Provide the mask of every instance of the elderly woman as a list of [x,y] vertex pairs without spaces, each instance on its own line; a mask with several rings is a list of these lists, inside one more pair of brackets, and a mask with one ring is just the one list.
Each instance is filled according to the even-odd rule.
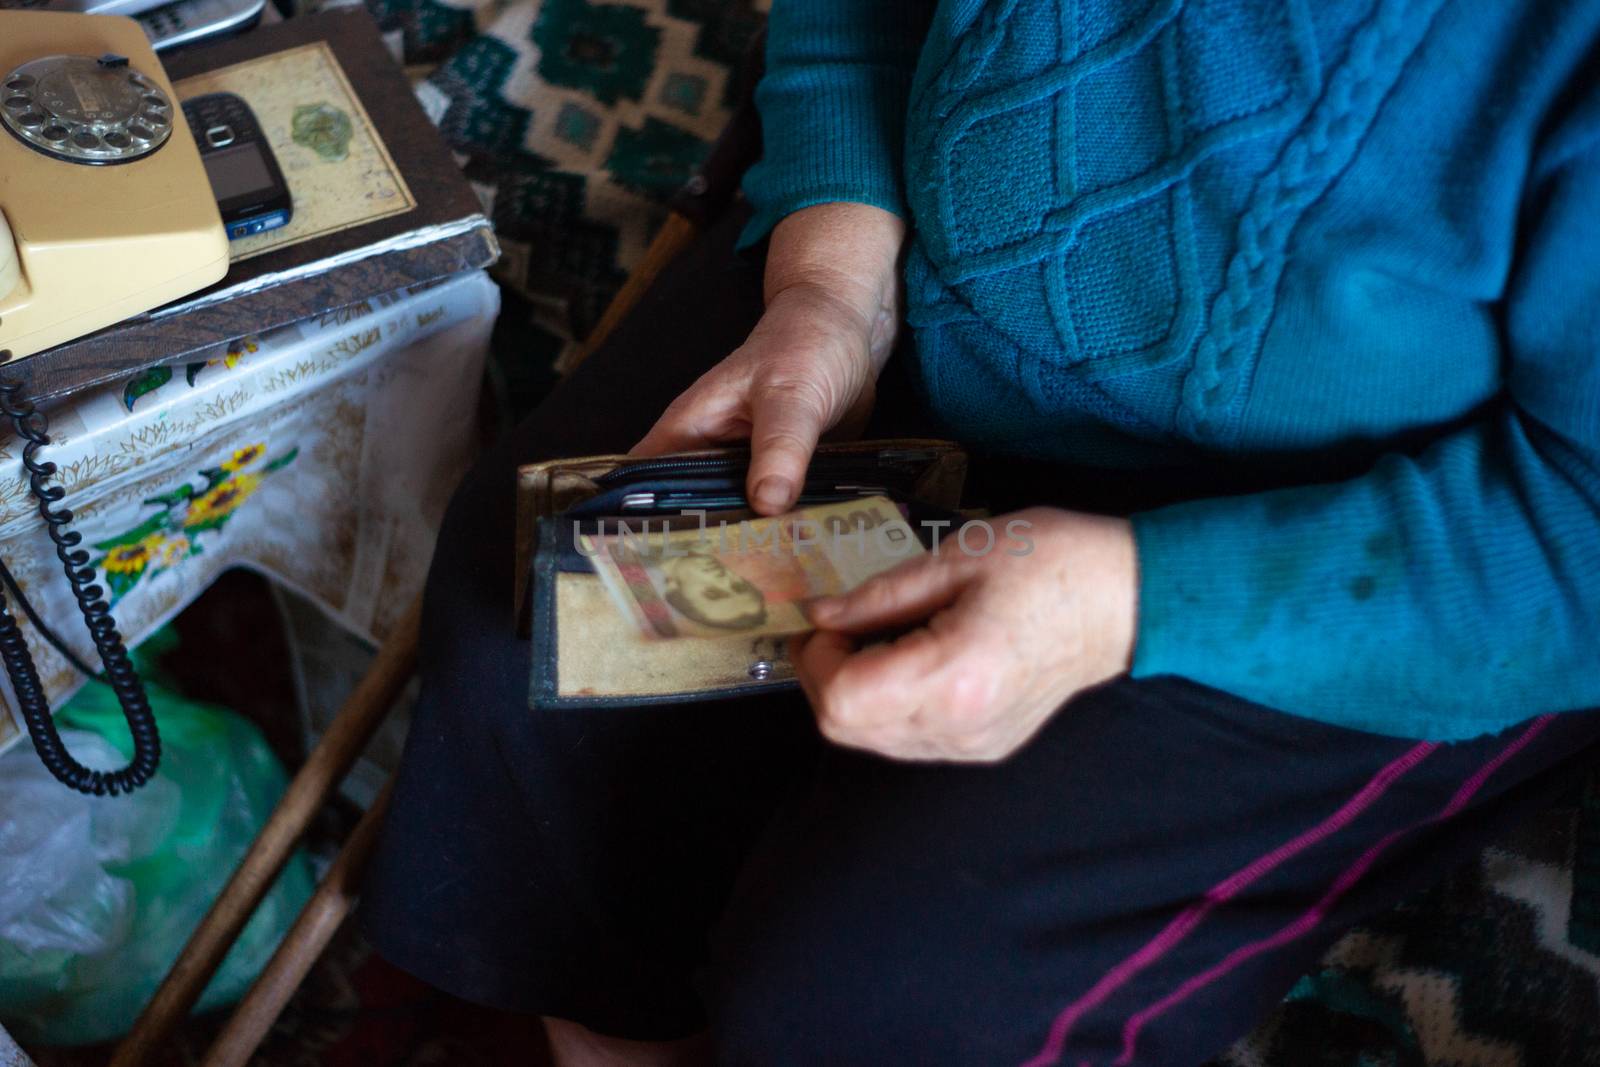
[[[545,1018],[560,1063],[1197,1065],[1248,1030],[1345,923],[1422,885],[1568,781],[1599,734],[1600,565],[1600,1],[1584,0],[775,0],[760,104],[766,155],[744,182],[750,210],[713,232],[654,290],[631,321],[465,484],[446,524],[427,593],[422,696],[373,881],[367,920],[382,953],[448,991]],[[514,462],[628,448],[647,454],[750,439],[749,500],[767,515],[790,507],[819,435],[863,426],[945,432],[970,445],[986,500],[1028,510],[1033,553],[924,557],[812,611],[818,630],[793,648],[805,696],[611,713],[528,711],[528,650],[509,622]],[[864,646],[859,637],[892,627],[905,636]]]

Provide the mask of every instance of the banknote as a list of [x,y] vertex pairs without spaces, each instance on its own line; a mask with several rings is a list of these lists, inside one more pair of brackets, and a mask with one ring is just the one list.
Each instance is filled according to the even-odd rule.
[[638,519],[578,537],[578,548],[589,557],[616,606],[648,640],[694,637],[767,636],[801,633],[812,629],[803,608],[813,598],[844,593],[924,549],[896,504],[884,497],[865,497],[847,501],[806,507],[780,516],[732,522],[708,522],[686,529],[645,528]]

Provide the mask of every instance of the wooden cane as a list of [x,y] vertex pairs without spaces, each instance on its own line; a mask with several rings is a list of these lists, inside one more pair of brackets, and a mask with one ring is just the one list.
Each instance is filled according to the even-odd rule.
[[141,1067],[187,1015],[279,873],[312,819],[366,746],[415,669],[421,596],[409,607],[379,651],[375,661],[289,785],[281,801],[125,1039],[119,1044],[109,1067]]
[[266,966],[235,1010],[203,1060],[203,1067],[242,1067],[248,1062],[356,903],[362,874],[374,846],[378,831],[387,810],[393,783],[392,777],[352,832],[314,894]]

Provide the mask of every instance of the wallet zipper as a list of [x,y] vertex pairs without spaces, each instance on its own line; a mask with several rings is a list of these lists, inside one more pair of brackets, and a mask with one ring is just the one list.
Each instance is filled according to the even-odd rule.
[[[621,482],[658,475],[717,470],[735,470],[749,465],[749,452],[743,452],[728,456],[691,457],[644,460],[616,468],[594,479],[595,485],[610,489]],[[887,449],[883,451],[862,456],[819,457],[815,465],[823,469],[835,465],[842,468],[875,471],[887,464],[909,464],[927,461],[938,454],[932,449]]]
[[[730,509],[748,507],[748,500],[741,494],[690,491],[641,491],[624,495],[620,503],[620,510],[627,511],[666,508]],[[803,492],[793,505],[799,507],[833,502],[854,497],[889,495],[890,489],[885,486],[848,484],[839,484],[826,489]]]

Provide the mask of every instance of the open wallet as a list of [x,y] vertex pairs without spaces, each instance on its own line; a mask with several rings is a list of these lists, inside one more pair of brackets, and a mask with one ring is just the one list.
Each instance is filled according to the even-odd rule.
[[[531,709],[638,706],[739,696],[796,686],[783,637],[738,634],[650,641],[614,604],[590,556],[580,551],[579,538],[585,533],[627,522],[633,529],[707,513],[716,521],[752,517],[743,494],[750,457],[747,449],[720,449],[640,459],[615,455],[556,460],[523,466],[518,471],[516,614],[519,635],[530,641],[532,656],[529,701]],[[956,520],[967,471],[967,454],[953,442],[924,439],[894,439],[821,445],[814,454],[798,504],[805,507],[879,495],[901,505],[914,531],[926,542],[930,531],[919,519]]]

